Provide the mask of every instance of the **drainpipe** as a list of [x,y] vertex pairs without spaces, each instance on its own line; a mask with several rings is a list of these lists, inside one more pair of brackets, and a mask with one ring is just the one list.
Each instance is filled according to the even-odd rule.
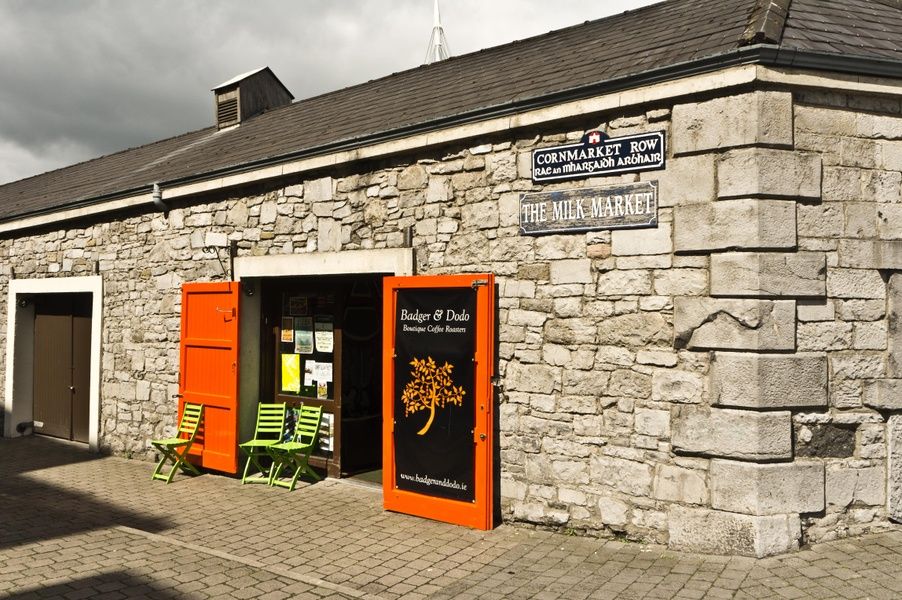
[[152,195],[152,199],[154,206],[164,213],[164,217],[168,217],[169,207],[163,202],[162,197],[162,191],[158,183],[154,182],[153,185]]

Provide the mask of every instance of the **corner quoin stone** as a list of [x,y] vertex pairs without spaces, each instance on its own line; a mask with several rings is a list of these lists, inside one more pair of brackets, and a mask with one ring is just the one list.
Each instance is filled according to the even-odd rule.
[[889,418],[888,429],[889,450],[888,455],[888,504],[887,508],[889,518],[902,524],[902,415],[895,415]]
[[676,297],[674,301],[674,344],[675,348],[700,349],[760,350],[795,350],[795,301],[746,300],[718,299],[699,297]]
[[807,198],[820,200],[821,194],[822,164],[821,157],[817,154],[786,150],[778,150],[766,148],[747,148],[727,152],[720,161],[717,168],[719,198],[757,197]]
[[869,383],[863,398],[863,404],[868,407],[880,410],[902,410],[902,379],[878,379]]
[[675,452],[753,461],[770,460],[786,460],[792,458],[791,415],[790,411],[756,412],[685,405],[673,407],[671,411],[672,446]]
[[675,105],[672,112],[673,148],[674,155],[758,144],[793,147],[793,105],[792,94],[787,92],[753,92],[695,103]]
[[765,409],[804,407],[823,407],[828,405],[828,361],[825,354],[798,354],[790,355],[714,352],[709,378],[712,404],[724,406]]
[[838,255],[839,266],[862,269],[902,269],[902,240],[876,240],[842,239],[839,244]]
[[716,509],[752,515],[775,515],[791,513],[807,513],[823,511],[825,507],[825,469],[823,461],[798,461],[791,463],[760,464],[719,460],[712,460],[710,468],[711,506]]
[[801,535],[801,522],[799,516],[795,514],[764,516],[752,516],[706,509],[672,506],[668,512],[669,549],[706,553],[743,555],[760,558],[798,549]]
[[808,252],[796,253],[728,253],[711,255],[711,280],[710,292],[712,296],[751,297],[826,297],[826,255],[822,253]]
[[673,248],[675,252],[708,252],[720,250],[792,249],[797,245],[796,202],[784,200],[736,199],[732,200],[674,207]]

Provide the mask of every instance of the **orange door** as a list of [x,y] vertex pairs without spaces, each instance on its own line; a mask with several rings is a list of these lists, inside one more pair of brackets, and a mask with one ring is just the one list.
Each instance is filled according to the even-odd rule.
[[235,282],[184,283],[182,290],[182,308],[180,352],[179,411],[180,416],[185,402],[205,404],[203,424],[191,451],[195,463],[209,469],[235,474],[238,468],[237,445],[238,337],[238,316],[240,284]]
[[483,529],[493,527],[493,425],[493,398],[491,380],[494,368],[494,280],[491,274],[466,275],[390,277],[384,279],[383,398],[383,484],[385,509]]

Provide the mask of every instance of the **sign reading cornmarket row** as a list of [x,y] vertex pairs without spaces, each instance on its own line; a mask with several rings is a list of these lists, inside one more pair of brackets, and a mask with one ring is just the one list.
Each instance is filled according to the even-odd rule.
[[534,150],[532,157],[532,178],[534,182],[548,182],[630,172],[648,171],[663,168],[665,164],[665,135],[663,131],[612,138],[599,131],[588,131],[580,143]]
[[658,201],[658,181],[652,181],[619,184],[558,191],[521,194],[519,210],[520,235],[534,235],[550,233],[566,233],[598,230],[649,227],[657,227]]

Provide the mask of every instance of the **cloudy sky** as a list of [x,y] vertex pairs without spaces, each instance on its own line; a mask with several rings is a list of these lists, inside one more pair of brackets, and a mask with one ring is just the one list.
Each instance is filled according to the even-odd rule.
[[[0,184],[9,182],[88,159],[209,126],[213,119],[211,88],[243,72],[269,65],[298,100],[417,66],[423,62],[433,22],[433,0],[15,0],[0,0],[0,167]],[[653,0],[441,0],[442,21],[452,54],[462,54],[651,4]]]

